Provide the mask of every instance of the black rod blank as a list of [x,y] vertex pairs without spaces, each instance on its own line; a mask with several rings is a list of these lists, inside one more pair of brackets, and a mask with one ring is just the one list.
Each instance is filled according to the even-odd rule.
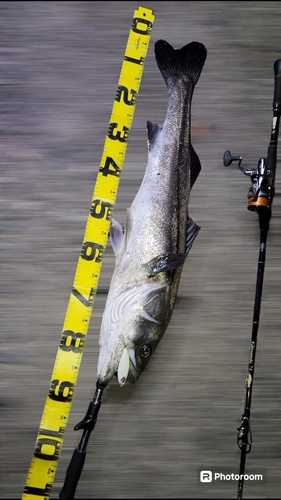
[[240,465],[238,485],[238,494],[237,499],[241,500],[242,496],[246,458],[246,454],[251,451],[252,439],[250,424],[250,414],[255,363],[259,323],[263,285],[263,281],[266,255],[266,241],[269,228],[270,213],[270,209],[269,209],[260,214],[260,245],[256,289],[253,318],[252,333],[249,359],[248,372],[246,380],[246,395],[243,415],[237,438],[237,443],[241,451]]

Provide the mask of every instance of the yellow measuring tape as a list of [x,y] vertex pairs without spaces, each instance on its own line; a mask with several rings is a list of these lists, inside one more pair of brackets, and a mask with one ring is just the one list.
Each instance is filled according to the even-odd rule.
[[104,251],[106,247],[112,213],[116,199],[120,176],[125,156],[129,134],[133,119],[136,101],[140,86],[144,64],[154,20],[153,10],[140,6],[134,13],[124,57],[100,166],[95,185],[90,211],[87,222],[81,252],[79,257],[72,290],[69,301],[53,371],[33,455],[22,498],[24,500],[32,500],[36,497],[48,500],[54,481],[72,402],[93,306],[99,279]]

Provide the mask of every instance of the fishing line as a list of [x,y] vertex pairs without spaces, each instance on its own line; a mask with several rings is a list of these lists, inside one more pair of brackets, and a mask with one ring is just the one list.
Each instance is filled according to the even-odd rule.
[[83,241],[61,335],[50,383],[33,454],[22,498],[24,500],[33,500],[37,498],[49,500],[61,452],[65,430],[67,425],[87,334],[94,301],[96,294],[104,253],[106,247],[113,209],[115,205],[121,172],[123,167],[129,134],[132,125],[135,107],[154,20],[153,10],[140,6],[134,14],[121,69],[115,100],[113,106],[99,170],[97,176]]

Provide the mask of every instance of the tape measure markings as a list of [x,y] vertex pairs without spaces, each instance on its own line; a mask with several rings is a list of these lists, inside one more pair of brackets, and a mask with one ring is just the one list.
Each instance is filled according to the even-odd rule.
[[117,195],[121,171],[123,166],[129,134],[133,119],[137,95],[139,90],[145,58],[147,53],[154,17],[152,9],[140,7],[135,11],[128,39],[109,125],[86,226],[84,237],[65,318],[60,342],[55,361],[48,393],[40,424],[34,452],[22,498],[26,500],[33,500],[38,497],[48,500],[52,489],[75,388],[94,301],[96,295],[103,257],[107,242],[111,218]]

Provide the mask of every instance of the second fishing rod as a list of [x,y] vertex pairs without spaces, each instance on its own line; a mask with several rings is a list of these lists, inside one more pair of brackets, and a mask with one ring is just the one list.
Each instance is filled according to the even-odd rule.
[[277,59],[274,64],[274,71],[275,77],[274,86],[273,113],[271,135],[266,158],[259,158],[257,169],[245,169],[241,167],[242,156],[232,156],[229,150],[224,153],[224,165],[228,166],[234,161],[239,161],[239,168],[246,175],[250,176],[252,184],[248,193],[248,209],[257,213],[259,217],[260,237],[260,242],[253,318],[252,333],[251,337],[248,370],[246,380],[246,393],[243,413],[240,426],[238,429],[237,443],[241,451],[239,475],[237,495],[237,500],[242,500],[246,459],[246,454],[251,451],[252,441],[252,437],[250,423],[250,418],[253,384],[257,343],[261,305],[264,273],[266,257],[266,244],[272,212],[272,205],[275,192],[275,181],[277,157],[277,148],[279,129],[281,110],[281,59]]

